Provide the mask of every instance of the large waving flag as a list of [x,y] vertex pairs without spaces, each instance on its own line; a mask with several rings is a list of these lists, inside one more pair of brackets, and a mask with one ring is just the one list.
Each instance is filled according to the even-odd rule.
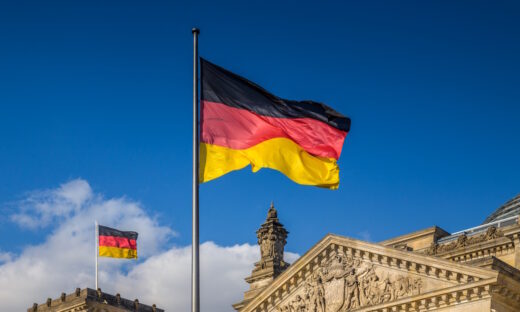
[[350,128],[350,119],[323,104],[311,101],[293,101],[279,98],[250,81],[201,58],[201,136],[200,159],[200,182],[206,182],[219,177],[232,171],[241,169],[250,164],[254,173],[264,167],[280,171],[296,183],[323,187],[337,190],[339,183],[339,168],[336,162],[340,156],[344,140]]
[[128,231],[122,231],[112,228],[100,225],[98,226],[99,240],[99,256],[118,258],[137,259],[137,245],[136,241],[138,236],[138,232]]

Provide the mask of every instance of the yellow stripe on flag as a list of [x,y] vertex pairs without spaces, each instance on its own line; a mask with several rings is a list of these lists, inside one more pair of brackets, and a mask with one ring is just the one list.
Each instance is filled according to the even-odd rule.
[[240,150],[236,150],[229,148],[205,143],[201,143],[200,150],[200,174],[199,179],[201,183],[215,179],[232,171],[241,169],[250,164],[254,173],[262,168],[269,168],[280,171],[296,183],[307,185],[313,185],[331,189],[337,189],[339,184],[339,169],[335,159],[314,156],[308,153],[292,140],[285,138],[273,138],[260,143],[247,149]]
[[137,259],[137,250],[133,249],[123,248],[111,247],[103,246],[99,246],[99,256],[106,257],[120,258]]

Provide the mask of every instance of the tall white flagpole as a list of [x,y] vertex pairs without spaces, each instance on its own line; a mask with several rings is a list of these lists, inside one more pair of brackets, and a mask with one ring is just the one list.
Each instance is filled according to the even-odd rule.
[[98,253],[99,243],[99,226],[97,220],[95,222],[95,245],[96,243],[95,250],[95,290],[99,289],[98,288],[98,257],[99,251]]
[[192,291],[191,295],[192,303],[192,312],[200,312],[199,261],[199,144],[198,121],[198,117],[199,113],[198,108],[198,39],[199,29],[193,27],[192,31],[193,37],[193,47],[194,51],[193,56],[193,170],[192,213]]

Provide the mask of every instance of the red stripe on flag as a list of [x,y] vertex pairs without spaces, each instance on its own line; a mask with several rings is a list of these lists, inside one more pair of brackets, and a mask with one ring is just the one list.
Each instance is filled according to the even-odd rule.
[[114,247],[120,248],[137,249],[136,241],[137,240],[120,237],[112,236],[104,236],[100,235],[99,238],[99,246]]
[[341,153],[342,146],[347,133],[315,119],[309,118],[282,118],[259,115],[248,110],[232,107],[219,103],[203,101],[202,110],[202,123],[201,138],[202,142],[235,149],[246,149],[273,138],[288,138],[292,140],[309,153],[317,156],[338,159]]

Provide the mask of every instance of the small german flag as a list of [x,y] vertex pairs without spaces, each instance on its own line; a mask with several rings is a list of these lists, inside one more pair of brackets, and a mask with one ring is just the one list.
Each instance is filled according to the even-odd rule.
[[251,165],[253,173],[265,167],[280,171],[296,183],[333,189],[337,189],[339,184],[339,169],[337,161],[341,153],[344,140],[350,128],[350,119],[324,104],[312,101],[296,101],[279,98],[252,82],[201,58],[201,112],[200,183],[207,182],[233,171]]
[[139,233],[132,231],[123,231],[100,225],[98,226],[99,240],[99,256],[105,257],[137,259],[137,246],[136,241]]

